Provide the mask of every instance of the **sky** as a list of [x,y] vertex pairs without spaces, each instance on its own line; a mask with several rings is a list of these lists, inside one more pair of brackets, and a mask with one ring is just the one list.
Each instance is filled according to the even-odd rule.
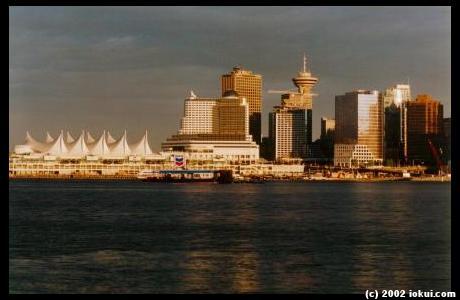
[[357,89],[382,90],[398,83],[410,83],[413,96],[424,93],[430,94],[444,105],[444,117],[451,116],[451,7],[9,7],[9,149],[23,142],[28,129],[36,139],[44,139],[46,130],[56,137],[61,129],[70,131],[75,138],[84,128],[97,137],[106,128],[117,138],[127,129],[129,142],[136,142],[148,129],[151,147],[158,151],[163,140],[177,132],[183,112],[183,102],[192,89],[199,97],[220,97],[220,76],[239,65],[263,76],[262,134],[268,135],[268,114],[280,101],[280,94],[268,94],[268,90],[296,89],[291,80],[302,67],[303,52],[307,55],[307,68],[320,80],[314,90],[318,95],[313,102],[313,139],[320,136],[320,117],[334,117],[334,96]]

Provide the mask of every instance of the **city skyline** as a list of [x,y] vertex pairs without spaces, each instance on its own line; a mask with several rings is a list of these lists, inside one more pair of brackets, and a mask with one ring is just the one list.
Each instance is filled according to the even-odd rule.
[[[220,95],[220,76],[229,72],[236,64],[263,76],[262,134],[268,136],[268,112],[279,103],[279,95],[266,93],[270,89],[282,89],[291,86],[291,78],[301,69],[303,52],[307,52],[308,68],[321,79],[315,89],[319,96],[314,99],[313,140],[319,137],[321,117],[334,117],[334,96],[356,89],[383,90],[398,83],[404,83],[409,76],[413,98],[422,93],[430,94],[444,105],[445,117],[450,117],[450,8],[441,7],[427,8],[325,8],[321,7],[291,8],[228,8],[224,11],[214,7],[198,8],[10,8],[10,126],[9,137],[10,149],[23,141],[26,130],[31,130],[34,136],[44,136],[47,129],[55,138],[61,129],[69,130],[76,136],[82,128],[98,135],[105,127],[118,139],[126,128],[136,141],[148,128],[152,148],[157,151],[163,139],[177,131],[185,97],[193,89],[199,97],[216,97]],[[364,29],[358,27],[372,16],[374,22]],[[240,20],[236,26],[229,26],[235,20]],[[253,18],[250,13],[258,12]]]

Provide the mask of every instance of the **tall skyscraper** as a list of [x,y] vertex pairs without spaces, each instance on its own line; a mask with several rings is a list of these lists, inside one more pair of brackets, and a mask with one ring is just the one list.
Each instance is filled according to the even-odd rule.
[[335,96],[335,130],[334,153],[334,164],[344,166],[381,163],[383,159],[383,108],[382,97],[379,97],[378,91],[371,91],[357,90],[359,91],[349,92],[344,95]]
[[[312,99],[314,95],[311,90],[318,81],[318,78],[312,76],[306,65],[306,57],[304,54],[303,61],[303,69],[292,80],[298,91],[269,91],[269,93],[281,93],[281,106],[275,106],[273,111],[269,117],[269,121],[273,126],[269,127],[270,132],[272,149],[275,154],[276,159],[285,158],[305,158],[311,156],[312,136]],[[303,120],[304,124],[298,123]],[[303,113],[303,117],[299,116]],[[282,130],[286,131],[283,134]],[[303,145],[298,144],[303,142]]]
[[312,76],[311,72],[307,68],[307,60],[304,54],[303,61],[303,69],[298,72],[297,76],[292,79],[294,85],[298,88],[298,92],[291,92],[282,94],[281,99],[281,105],[284,107],[290,107],[298,109],[301,108],[306,111],[306,143],[311,145],[312,141],[312,112],[313,96],[316,95],[312,93],[312,89],[317,82],[318,82],[318,78]]
[[252,136],[254,141],[259,145],[261,141],[261,121],[262,99],[262,76],[258,74],[255,74],[251,71],[242,69],[241,67],[234,67],[230,73],[221,76],[222,95],[229,91],[233,91],[237,92],[239,96],[246,98],[249,105],[249,132]]
[[274,148],[273,154],[273,158],[277,160],[285,158],[302,158],[305,156],[306,146],[305,123],[305,110],[280,106],[274,107],[274,111],[269,114],[269,136],[271,144]]
[[381,95],[384,107],[384,157],[386,162],[389,163],[396,164],[407,159],[407,104],[411,99],[411,92],[409,84],[398,84],[385,90]]
[[415,100],[407,103],[408,157],[411,162],[419,163],[423,162],[430,165],[436,163],[436,156],[441,159],[444,151],[442,150],[445,139],[444,140],[443,127],[443,106],[440,102],[425,94],[426,95],[418,95]]

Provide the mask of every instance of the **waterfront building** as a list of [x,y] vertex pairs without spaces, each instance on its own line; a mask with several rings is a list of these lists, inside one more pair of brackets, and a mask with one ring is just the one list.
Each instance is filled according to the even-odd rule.
[[97,140],[92,138],[89,132],[82,131],[79,137],[73,140],[68,139],[69,133],[65,134],[61,129],[60,135],[55,139],[48,134],[44,142],[40,142],[35,139],[27,131],[26,136],[25,143],[21,145],[15,145],[13,154],[23,156],[28,159],[35,159],[58,160],[63,159],[86,160],[122,160],[137,156],[141,157],[145,157],[153,154],[148,141],[148,134],[147,130],[139,142],[132,144],[128,144],[127,135],[126,131],[119,139],[109,144],[107,141],[108,136],[105,130]]
[[249,117],[249,107],[247,99],[239,95],[234,91],[227,91],[222,98],[203,98],[197,97],[194,93],[185,100],[184,110],[184,114],[178,134],[172,136],[162,143],[161,148],[163,152],[180,154],[189,159],[195,160],[218,161],[224,161],[244,163],[255,163],[259,158],[259,146],[254,142],[249,132],[250,128]]
[[234,91],[238,93],[238,95],[247,99],[249,110],[249,132],[252,136],[254,141],[259,145],[261,142],[261,121],[262,99],[262,76],[259,74],[254,74],[251,70],[246,70],[238,66],[233,68],[233,69],[230,73],[222,75],[221,79],[222,95],[223,96],[230,91]]
[[396,85],[385,90],[381,95],[384,107],[384,159],[387,164],[398,164],[402,161],[407,161],[407,104],[411,99],[411,92],[410,85],[406,84],[396,84]]
[[382,99],[379,95],[378,91],[372,91],[358,90],[341,95],[335,97],[335,120],[334,153],[334,165],[344,166],[381,164],[383,160],[383,106]]
[[334,141],[335,123],[335,119],[329,119],[325,117],[321,117],[321,124],[320,147],[322,155],[325,159],[331,160],[333,159],[334,149]]
[[436,156],[441,159],[445,158],[444,152],[445,154],[443,127],[443,105],[438,101],[434,99],[429,95],[423,94],[425,95],[418,95],[415,101],[408,102],[407,105],[408,157],[411,163],[422,163],[432,165],[436,163]]
[[[176,169],[174,157],[169,153],[164,153],[160,152],[140,159],[110,160],[105,160],[99,159],[95,160],[85,159],[80,160],[72,159],[58,159],[54,160],[46,159],[38,159],[28,156],[12,154],[9,159],[9,177],[64,177],[99,178],[103,177],[130,178],[135,178],[142,171],[149,170],[149,171],[172,170]],[[187,159],[187,169],[192,170],[232,170],[234,174],[245,176],[255,175],[270,176],[277,178],[288,178],[303,177],[304,171],[304,165],[292,164],[288,165],[284,164],[236,164],[199,159],[199,160]]]
[[273,157],[275,160],[295,158],[301,158],[305,157],[306,147],[306,137],[305,132],[306,128],[305,123],[305,109],[280,106],[274,107],[274,111],[269,114],[269,138],[273,147]]

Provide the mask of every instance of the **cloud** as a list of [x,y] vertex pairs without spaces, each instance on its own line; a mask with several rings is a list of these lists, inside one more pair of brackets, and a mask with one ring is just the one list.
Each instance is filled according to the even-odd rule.
[[[419,92],[431,93],[445,104],[445,114],[450,116],[450,54],[450,7],[10,7],[9,65],[10,113],[21,118],[10,118],[10,147],[24,138],[24,122],[31,128],[42,128],[46,122],[48,129],[68,127],[78,131],[84,125],[99,129],[110,125],[117,131],[117,118],[123,117],[123,126],[146,127],[156,136],[156,149],[162,139],[176,131],[183,108],[183,100],[189,89],[196,89],[200,95],[217,96],[220,92],[219,77],[238,63],[264,76],[264,90],[293,88],[291,79],[300,68],[302,52],[307,51],[310,69],[320,80],[316,90],[320,95],[314,102],[314,135],[319,134],[319,120],[322,114],[334,116],[334,96],[356,88],[381,89],[410,78],[414,95]],[[279,95],[264,94],[263,128],[266,133],[267,114],[272,105],[279,103]]]

